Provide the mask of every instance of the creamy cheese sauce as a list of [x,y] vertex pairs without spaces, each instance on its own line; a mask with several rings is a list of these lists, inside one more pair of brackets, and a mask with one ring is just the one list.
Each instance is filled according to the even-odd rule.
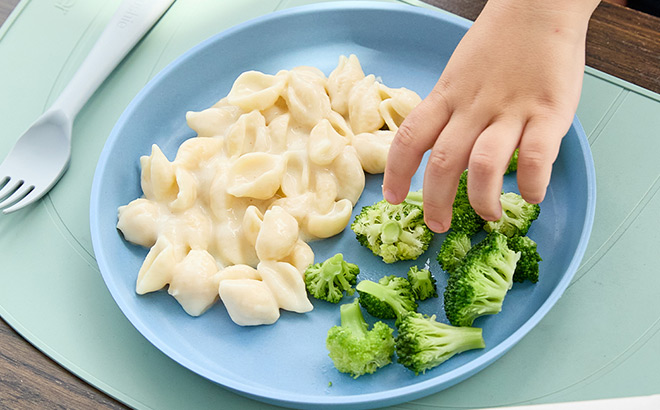
[[390,143],[404,118],[421,99],[411,90],[387,88],[372,75],[365,75],[356,56],[340,57],[338,66],[326,77],[319,69],[303,66],[271,75],[249,70],[238,77],[228,95],[206,110],[187,113],[186,120],[197,136],[183,142],[172,162],[153,144],[151,155],[140,157],[143,196],[118,209],[118,226],[126,240],[150,249],[138,273],[136,291],[142,294],[166,288],[189,315],[199,316],[220,298],[234,322],[240,325],[271,324],[278,320],[280,309],[303,313],[313,309],[304,286],[304,271],[315,259],[308,242],[337,235],[348,225],[352,210],[364,189],[365,173],[383,173]]

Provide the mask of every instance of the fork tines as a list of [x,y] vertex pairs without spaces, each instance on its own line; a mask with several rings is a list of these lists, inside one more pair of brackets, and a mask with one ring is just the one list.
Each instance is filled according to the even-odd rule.
[[[4,177],[0,182],[0,209],[2,209],[5,214],[19,209],[27,205],[33,201],[28,196],[35,190],[35,186],[27,184],[22,180],[15,181],[8,177]],[[14,206],[19,205],[18,208]],[[24,203],[18,203],[24,201]]]

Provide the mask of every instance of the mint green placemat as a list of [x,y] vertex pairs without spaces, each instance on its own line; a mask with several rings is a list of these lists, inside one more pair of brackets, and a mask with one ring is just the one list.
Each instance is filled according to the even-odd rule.
[[[660,299],[656,295],[660,285],[657,250],[660,239],[660,160],[660,96],[588,68],[578,115],[589,138],[595,161],[598,187],[597,214],[590,243],[581,266],[563,297],[535,329],[498,361],[470,379],[444,391],[395,408],[428,408],[459,409],[617,397],[660,393]],[[15,214],[0,217],[0,312],[5,320],[33,344],[75,374],[124,403],[139,409],[224,408],[266,409],[271,406],[239,396],[179,366],[147,342],[122,315],[104,285],[93,257],[88,220],[89,192],[96,162],[108,134],[126,105],[158,71],[188,49],[212,35],[245,20],[279,9],[315,2],[311,0],[259,0],[209,1],[179,0],[109,78],[80,113],[74,127],[73,160],[65,178],[38,204]],[[116,8],[120,1],[55,2],[48,0],[23,0],[0,31],[0,158],[4,157],[19,135],[54,101]]]

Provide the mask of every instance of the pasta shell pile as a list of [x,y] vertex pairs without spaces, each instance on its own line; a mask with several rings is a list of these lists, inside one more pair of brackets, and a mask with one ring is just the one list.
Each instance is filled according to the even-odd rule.
[[305,269],[314,262],[314,254],[307,242],[336,235],[347,226],[352,210],[364,189],[365,173],[383,173],[390,143],[404,118],[421,99],[417,94],[405,88],[391,89],[378,82],[374,75],[365,75],[356,56],[340,57],[338,66],[327,77],[317,68],[303,66],[271,75],[249,70],[238,77],[228,95],[206,110],[187,113],[186,121],[198,135],[182,143],[173,161],[169,161],[157,145],[153,145],[151,154],[140,158],[143,196],[118,209],[118,227],[127,241],[150,249],[138,273],[136,287],[138,295],[166,288],[189,315],[201,315],[220,298],[232,320],[239,325],[271,324],[278,320],[281,309],[302,313],[313,309],[307,297],[303,277]]

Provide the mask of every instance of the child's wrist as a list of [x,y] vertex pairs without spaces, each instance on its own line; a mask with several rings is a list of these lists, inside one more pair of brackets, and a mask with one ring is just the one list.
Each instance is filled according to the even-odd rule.
[[591,15],[601,0],[489,0],[477,21],[481,19],[505,26],[517,25],[521,27],[527,26],[531,33],[552,34],[560,35],[572,42],[584,40]]
[[504,9],[519,15],[524,15],[555,20],[558,22],[564,22],[570,24],[577,24],[581,23],[586,26],[593,12],[602,0],[496,0],[489,0],[486,5],[485,10],[492,8]]

